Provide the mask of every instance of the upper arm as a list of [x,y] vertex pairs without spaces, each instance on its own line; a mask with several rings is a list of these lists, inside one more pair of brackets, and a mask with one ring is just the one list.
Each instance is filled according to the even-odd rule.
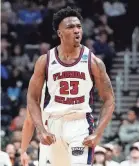
[[108,100],[106,99],[110,99],[114,100],[114,95],[113,90],[109,76],[107,75],[105,66],[101,59],[97,58],[96,56],[92,55],[91,58],[92,58],[91,61],[91,68],[93,76],[95,81],[95,85],[98,90],[99,95],[103,101]]
[[44,84],[46,72],[46,55],[43,55],[39,57],[35,65],[34,72],[30,80],[29,84],[27,97],[28,103],[32,100],[34,100],[39,103],[40,103],[42,90]]

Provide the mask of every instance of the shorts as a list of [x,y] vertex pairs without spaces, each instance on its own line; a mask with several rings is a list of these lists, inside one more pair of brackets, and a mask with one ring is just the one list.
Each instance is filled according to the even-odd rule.
[[[64,116],[57,118],[52,117],[47,120],[47,124],[49,132],[50,132],[56,136],[56,143],[49,146],[47,146],[47,152],[42,154],[47,156],[47,166],[91,166],[93,159],[94,149],[92,148],[85,147],[82,143],[85,137],[86,137],[93,133],[94,129],[94,119],[91,113],[83,113],[85,114],[85,118],[79,119],[74,118],[74,120],[66,120],[65,121]],[[73,115],[74,117],[74,113],[72,113]],[[77,112],[75,115],[76,116]]]
[[40,143],[39,150],[39,166],[48,166],[47,163],[47,159],[48,147],[50,146],[44,145]]

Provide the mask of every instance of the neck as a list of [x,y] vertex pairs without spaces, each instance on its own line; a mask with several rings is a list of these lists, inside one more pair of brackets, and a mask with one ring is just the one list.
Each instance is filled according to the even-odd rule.
[[65,56],[69,56],[76,55],[72,53],[76,53],[80,51],[81,45],[77,46],[78,47],[74,46],[68,47],[70,46],[62,43],[61,43],[59,47],[60,48],[60,52]]
[[128,122],[132,124],[135,123],[136,120],[132,121],[130,121]]

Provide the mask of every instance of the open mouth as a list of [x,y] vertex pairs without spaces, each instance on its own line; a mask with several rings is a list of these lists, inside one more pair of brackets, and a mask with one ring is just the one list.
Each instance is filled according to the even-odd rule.
[[76,36],[75,39],[80,39],[80,36]]

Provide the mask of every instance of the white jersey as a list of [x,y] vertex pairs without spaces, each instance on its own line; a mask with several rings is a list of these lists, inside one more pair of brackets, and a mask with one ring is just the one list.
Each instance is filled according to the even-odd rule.
[[[46,107],[44,107],[44,111],[51,113],[57,113],[84,112],[90,112],[92,111],[90,107],[90,98],[92,99],[91,93],[93,89],[93,81],[91,71],[91,52],[87,47],[83,46],[82,46],[79,57],[74,63],[70,64],[66,64],[61,61],[58,56],[58,52],[56,47],[50,50],[47,56],[47,82],[48,92],[50,96],[50,100]],[[46,98],[46,102],[48,102],[48,98]]]

